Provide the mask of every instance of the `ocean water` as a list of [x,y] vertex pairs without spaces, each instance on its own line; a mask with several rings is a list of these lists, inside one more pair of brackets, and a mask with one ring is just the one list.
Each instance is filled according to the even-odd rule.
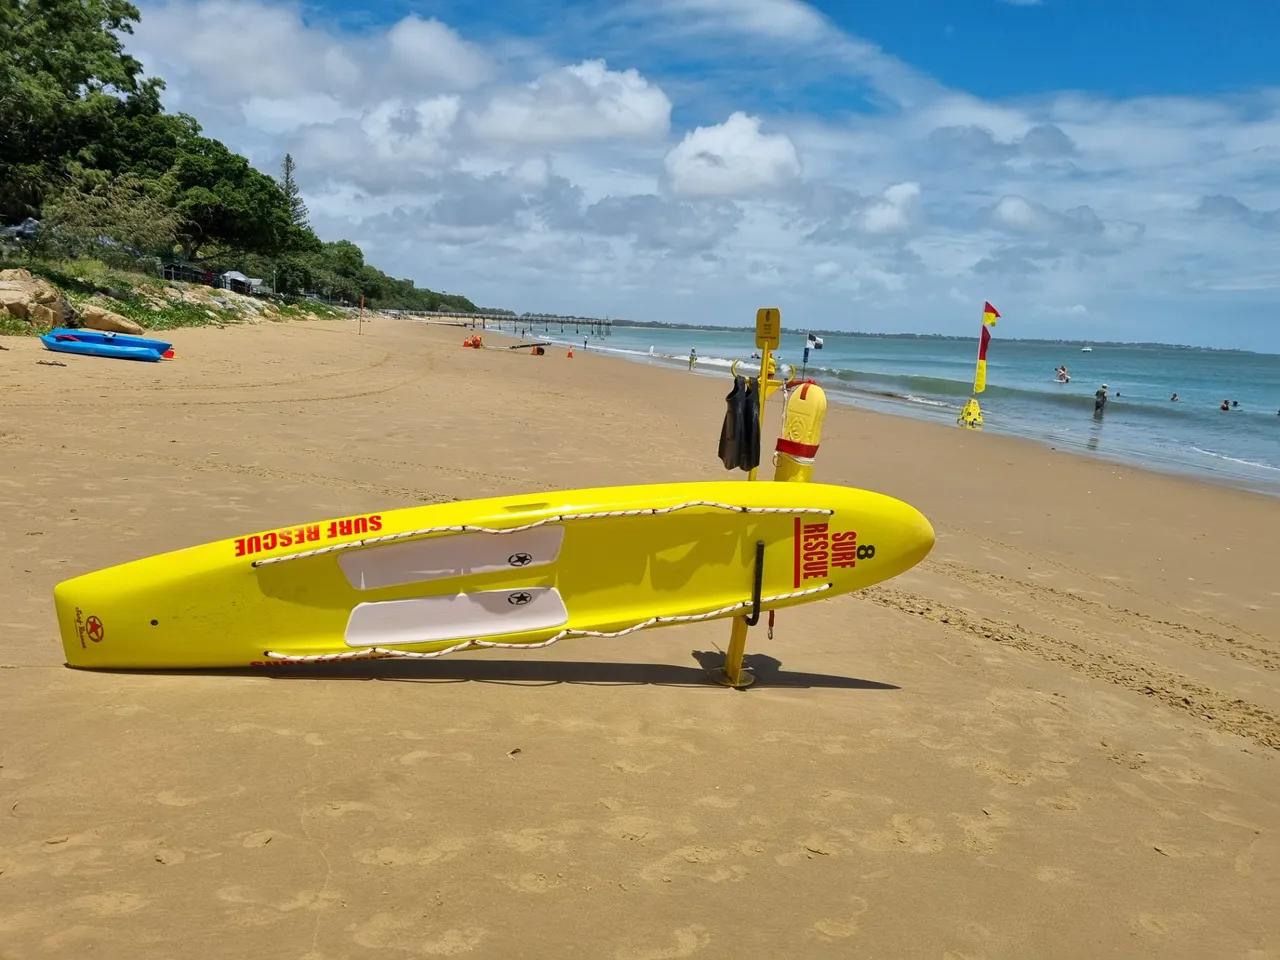
[[[1280,497],[1280,355],[1160,346],[1093,346],[1091,353],[1074,346],[1000,339],[1002,328],[996,326],[988,353],[987,389],[979,398],[987,431],[1015,435],[1120,462],[1223,481]],[[972,339],[918,339],[836,335],[824,336],[824,349],[811,351],[807,372],[827,390],[828,400],[952,424],[971,391],[977,351],[977,331]],[[697,373],[727,377],[732,360],[755,353],[753,332],[617,328],[607,337],[588,340],[588,347],[632,360],[687,368],[690,347],[698,349]],[[782,363],[794,363],[800,373],[805,336],[784,334],[778,354]],[[1094,392],[1105,382],[1111,398],[1100,421],[1093,417]],[[1065,363],[1072,382],[1056,383],[1054,370]],[[1224,398],[1240,405],[1228,412],[1218,410]],[[568,331],[545,338],[572,341]],[[748,361],[739,372],[752,370]]]

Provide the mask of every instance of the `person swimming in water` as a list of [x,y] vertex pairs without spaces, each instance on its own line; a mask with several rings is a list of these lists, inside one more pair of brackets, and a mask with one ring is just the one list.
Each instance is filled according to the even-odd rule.
[[1175,391],[1175,393],[1173,393],[1170,399],[1171,402],[1177,402],[1179,398],[1178,399],[1178,395]]
[[1222,411],[1228,411],[1231,409],[1230,404],[1228,400],[1224,399],[1221,404],[1219,409]]

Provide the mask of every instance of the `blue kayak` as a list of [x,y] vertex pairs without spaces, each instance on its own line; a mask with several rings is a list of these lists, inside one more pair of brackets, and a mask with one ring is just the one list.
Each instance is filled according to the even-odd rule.
[[132,335],[81,329],[57,328],[39,337],[45,347],[51,351],[90,356],[158,362],[171,350],[171,343]]

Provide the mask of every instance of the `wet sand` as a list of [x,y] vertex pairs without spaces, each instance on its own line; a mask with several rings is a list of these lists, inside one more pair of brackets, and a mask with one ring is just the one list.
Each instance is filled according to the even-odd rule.
[[826,424],[815,478],[878,490],[911,502],[932,519],[939,543],[921,567],[876,589],[779,613],[775,639],[753,629],[748,647],[761,682],[745,693],[710,685],[700,665],[728,642],[728,622],[651,631],[618,640],[574,640],[537,652],[489,651],[422,663],[383,662],[224,675],[96,674],[64,668],[50,594],[58,580],[138,557],[299,521],[454,499],[588,485],[730,478],[714,455],[729,382],[594,355],[462,349],[463,331],[380,319],[364,326],[338,322],[174,331],[179,360],[157,366],[72,357],[53,368],[38,341],[5,338],[0,364],[0,890],[0,957],[564,957],[1280,957],[1280,583],[1276,578],[1280,507],[1274,499],[1071,456],[1026,442],[833,406]]

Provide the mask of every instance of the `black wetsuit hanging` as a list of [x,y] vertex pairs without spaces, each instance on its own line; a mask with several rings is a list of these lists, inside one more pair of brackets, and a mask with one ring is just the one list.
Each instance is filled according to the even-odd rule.
[[749,471],[759,466],[760,456],[759,409],[758,382],[756,378],[746,378],[735,376],[734,387],[726,397],[727,408],[720,437],[718,454],[726,469],[738,469]]

